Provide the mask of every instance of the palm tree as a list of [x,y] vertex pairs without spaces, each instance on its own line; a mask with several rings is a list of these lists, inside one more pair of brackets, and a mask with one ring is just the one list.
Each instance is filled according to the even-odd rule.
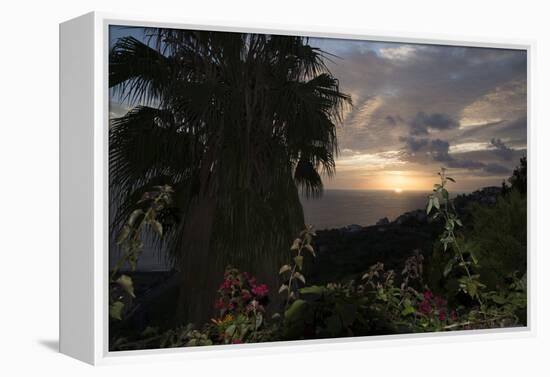
[[171,184],[175,190],[175,207],[161,216],[165,232],[162,240],[174,265],[182,275],[178,312],[181,320],[200,322],[209,318],[217,286],[227,263],[251,271],[275,290],[278,285],[278,266],[288,258],[288,246],[305,225],[298,190],[309,196],[321,195],[323,187],[321,175],[331,176],[335,170],[334,156],[337,152],[336,125],[340,122],[343,107],[351,103],[350,97],[340,92],[337,79],[331,75],[324,62],[326,54],[308,45],[308,39],[300,37],[160,29],[147,29],[145,42],[132,37],[120,38],[113,46],[110,53],[109,84],[113,95],[133,106],[126,115],[112,120],[110,131],[110,191],[116,212],[111,221],[112,231],[118,231],[142,192],[156,184]]

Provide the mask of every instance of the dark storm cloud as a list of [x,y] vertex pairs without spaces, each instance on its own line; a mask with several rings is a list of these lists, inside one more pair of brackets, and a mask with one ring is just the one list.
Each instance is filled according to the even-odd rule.
[[459,127],[459,123],[448,115],[443,113],[437,113],[427,114],[422,111],[417,113],[414,119],[410,123],[411,129],[410,131],[412,135],[428,135],[430,130],[435,130],[437,131],[453,129]]

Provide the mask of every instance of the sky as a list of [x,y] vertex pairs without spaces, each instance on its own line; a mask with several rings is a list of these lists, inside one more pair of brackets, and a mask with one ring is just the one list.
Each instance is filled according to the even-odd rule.
[[[509,176],[521,157],[527,153],[527,58],[525,50],[514,50],[435,45],[392,43],[320,38],[310,38],[309,43],[333,55],[327,61],[328,68],[339,81],[341,91],[351,96],[354,105],[345,110],[343,120],[337,131],[339,151],[336,161],[336,173],[333,178],[323,177],[325,189],[365,189],[403,191],[429,191],[437,180],[437,173],[444,166],[457,181],[451,190],[465,192],[487,186],[498,185]],[[111,29],[111,41],[125,35],[142,36],[142,28]],[[121,116],[125,109],[112,101],[111,116]]]
[[498,49],[326,39],[310,39],[311,44],[337,56],[327,63],[330,70],[340,81],[340,90],[352,96],[353,106],[345,112],[343,124],[338,128],[339,155],[336,161],[336,175],[332,180],[324,180],[326,188],[352,189],[413,190],[429,190],[437,180],[436,172],[444,166],[457,181],[453,191],[470,191],[490,185],[498,185],[509,176],[521,157],[526,154],[527,140],[527,63],[525,51]]

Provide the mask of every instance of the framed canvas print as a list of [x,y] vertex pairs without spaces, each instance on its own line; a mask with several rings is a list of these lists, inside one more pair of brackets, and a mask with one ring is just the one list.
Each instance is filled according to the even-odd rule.
[[229,352],[344,344],[359,340],[393,341],[460,334],[466,337],[530,332],[532,328],[528,238],[529,198],[528,169],[530,44],[487,41],[435,40],[399,36],[361,35],[346,31],[254,29],[239,25],[202,25],[90,13],[60,25],[61,156],[60,351],[90,363],[169,354],[178,357],[204,351],[223,350]]

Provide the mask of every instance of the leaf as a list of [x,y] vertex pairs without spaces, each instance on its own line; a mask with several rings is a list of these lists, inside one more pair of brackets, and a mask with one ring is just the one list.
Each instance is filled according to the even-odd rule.
[[467,292],[472,298],[476,296],[478,287],[476,283],[472,281],[468,281],[466,285],[466,290]]
[[310,286],[299,289],[299,292],[302,294],[308,294],[321,295],[326,292],[326,288],[324,286],[320,286],[314,285],[312,286]]
[[295,239],[290,249],[292,251],[299,250],[300,246],[301,240],[302,239],[299,238]]
[[440,209],[440,205],[438,197],[435,197],[434,195],[433,200],[433,205],[436,209]]
[[109,310],[110,317],[111,317],[118,320],[122,320],[122,312],[124,308],[124,304],[120,301],[117,301],[110,305]]
[[476,265],[478,264],[478,260],[475,254],[471,251],[470,252],[470,256],[475,266]]
[[131,230],[130,226],[126,225],[124,225],[117,237],[117,244],[120,244],[126,240],[130,234]]
[[312,257],[316,257],[316,254],[313,248],[310,244],[306,244],[308,245],[305,245],[305,248],[314,256]]
[[404,316],[406,316],[412,314],[416,312],[416,309],[412,306],[407,306],[401,311],[401,315]]
[[129,217],[128,224],[128,225],[132,226],[139,217],[140,216],[144,213],[143,210],[139,209],[137,209],[133,211]]
[[279,289],[278,293],[280,293],[284,292],[284,291],[289,289],[288,285],[284,284],[283,283]]
[[433,204],[433,198],[430,198],[427,205],[426,213],[429,214],[430,214]]
[[444,278],[445,276],[446,278],[451,271],[454,265],[455,259],[453,258],[451,258],[447,263],[444,269],[443,274]]
[[293,277],[299,280],[304,284],[306,284],[306,281],[304,276],[300,273],[296,271],[293,276],[295,276]]
[[235,333],[236,329],[236,325],[234,323],[226,328],[225,333],[228,337],[233,337],[233,336]]
[[290,307],[284,312],[285,319],[290,320],[295,320],[298,315],[302,312],[305,307],[306,303],[306,301],[299,299],[295,301],[290,305]]
[[162,236],[163,232],[163,228],[162,224],[158,221],[154,219],[152,220],[151,220],[150,224],[155,231],[160,235],[158,236]]
[[463,225],[460,219],[455,219],[455,221],[459,226],[463,226]]
[[133,283],[132,279],[129,276],[125,275],[121,275],[116,281],[116,283],[120,285],[131,297],[135,298]]
[[258,312],[256,315],[255,322],[255,330],[258,330],[262,324],[263,322],[263,318],[262,314]]
[[291,267],[288,265],[283,265],[279,271],[279,274],[282,274],[286,272],[291,270]]
[[454,179],[450,177],[446,177],[446,179],[454,183],[456,183],[455,179]]
[[303,266],[303,256],[299,255],[295,257],[294,256],[294,260],[299,269],[302,270]]

